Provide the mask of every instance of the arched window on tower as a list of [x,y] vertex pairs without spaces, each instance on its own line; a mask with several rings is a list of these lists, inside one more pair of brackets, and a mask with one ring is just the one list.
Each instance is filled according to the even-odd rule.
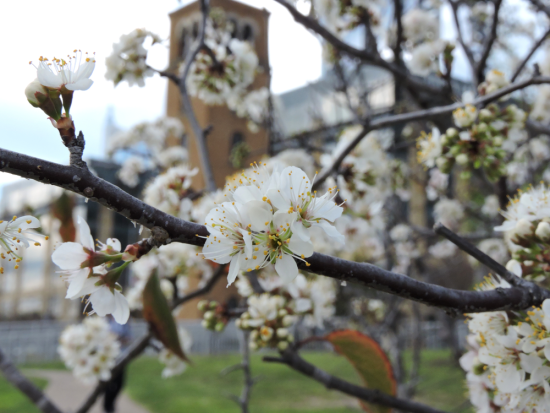
[[188,33],[187,29],[183,28],[181,32],[179,43],[178,53],[178,57],[185,59],[187,50],[186,48],[187,46],[187,39]]
[[242,40],[248,41],[252,42],[254,37],[253,29],[251,25],[247,23],[248,24],[244,24],[242,31]]
[[199,33],[199,24],[198,22],[194,22],[192,28],[192,35],[193,39],[196,39],[198,37]]
[[238,36],[238,23],[236,19],[232,18],[228,20],[231,24],[231,38],[237,38]]

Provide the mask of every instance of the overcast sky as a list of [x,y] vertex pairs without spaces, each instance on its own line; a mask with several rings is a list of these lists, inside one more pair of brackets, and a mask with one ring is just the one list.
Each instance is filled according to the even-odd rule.
[[[113,107],[116,121],[124,129],[144,120],[154,120],[165,113],[166,80],[155,77],[147,79],[145,88],[129,87],[123,82],[115,88],[104,77],[105,71],[104,60],[111,52],[113,43],[118,41],[119,37],[137,28],[145,28],[167,39],[169,34],[169,13],[191,2],[172,0],[132,0],[58,1],[28,0],[17,2],[5,2],[0,13],[0,35],[3,40],[2,57],[3,63],[0,67],[1,88],[0,93],[0,121],[2,125],[0,147],[60,163],[68,162],[68,152],[62,144],[57,132],[50,124],[43,112],[30,106],[25,98],[24,89],[36,76],[35,69],[28,63],[41,57],[63,57],[75,49],[96,53],[97,64],[92,79],[95,83],[88,91],[75,93],[71,111],[77,131],[82,129],[87,141],[86,157],[103,157],[103,130],[108,107]],[[245,3],[269,10],[271,14],[269,40],[270,60],[272,67],[272,91],[277,93],[296,88],[321,76],[321,46],[314,36],[296,24],[285,9],[271,0],[240,0]],[[148,59],[149,65],[162,69],[167,65],[167,47],[159,45],[153,47]],[[19,179],[11,175],[0,172],[0,185]]]

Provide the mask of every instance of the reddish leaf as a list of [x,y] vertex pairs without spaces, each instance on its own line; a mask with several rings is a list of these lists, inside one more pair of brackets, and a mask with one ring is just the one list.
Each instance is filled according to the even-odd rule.
[[76,230],[73,218],[73,211],[75,203],[73,197],[68,195],[65,191],[52,205],[51,209],[53,216],[61,222],[59,232],[63,242],[71,242],[75,241],[76,235]]
[[[390,361],[378,343],[369,337],[355,330],[339,330],[328,335],[324,338],[334,346],[335,351],[347,358],[359,374],[365,386],[370,389],[376,389],[393,396],[397,395],[396,394],[397,383],[394,377]],[[389,407],[372,404],[360,401],[363,410],[372,413],[388,413],[392,411]]]
[[143,315],[145,319],[149,324],[153,333],[158,340],[162,342],[165,347],[171,351],[181,359],[188,362],[189,360],[184,353],[182,349],[176,324],[166,298],[162,292],[159,279],[157,275],[153,273],[150,277],[143,291]]

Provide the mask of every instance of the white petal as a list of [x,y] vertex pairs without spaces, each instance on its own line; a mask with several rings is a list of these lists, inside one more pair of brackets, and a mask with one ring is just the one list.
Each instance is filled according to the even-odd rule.
[[521,383],[521,373],[517,369],[515,364],[511,364],[503,365],[499,364],[495,369],[496,385],[499,390],[506,393],[514,392],[518,390]]
[[288,248],[294,253],[299,256],[304,255],[304,257],[309,257],[314,253],[313,244],[309,241],[303,241],[298,238],[293,236],[288,244]]
[[38,228],[41,226],[40,221],[36,218],[32,216],[27,215],[27,216],[20,217],[14,221],[10,227],[19,228],[23,230],[25,230],[29,228]]
[[[72,299],[83,296],[81,292],[87,280],[91,270],[90,268],[84,268],[72,274],[71,274],[67,291],[65,299]],[[97,278],[95,282],[99,281]]]
[[542,359],[539,357],[535,355],[529,355],[521,353],[519,354],[520,360],[520,364],[521,366],[526,372],[531,373],[537,368],[542,366]]
[[[79,293],[80,295],[78,296],[83,296],[91,294],[95,292],[99,289],[102,288],[106,288],[101,286],[96,286],[95,284],[100,281],[100,278],[96,276],[87,277]],[[75,298],[77,297],[72,297]]]
[[115,251],[120,252],[121,250],[121,244],[119,240],[115,238],[108,238],[106,242],[107,245],[112,247]]
[[95,68],[95,60],[89,60],[91,61],[85,63],[81,65],[80,66],[78,70],[75,74],[74,80],[77,81],[77,80],[89,78],[92,74]]
[[271,204],[275,206],[278,209],[286,211],[291,207],[290,202],[288,198],[284,192],[279,188],[272,188],[267,191],[266,196],[270,200]]
[[73,242],[67,242],[62,244],[53,252],[52,257],[52,261],[63,270],[73,270],[80,269],[81,265],[84,261],[88,260],[89,256],[84,250],[83,246],[81,244]]
[[343,245],[345,245],[345,236],[339,233],[337,229],[331,224],[325,221],[321,220],[319,223],[314,222],[312,225],[319,226],[323,229],[328,236],[332,238],[336,241]]
[[124,324],[128,321],[130,313],[129,306],[128,302],[125,296],[119,292],[115,290],[114,297],[115,295],[115,309],[112,313],[115,320],[118,324]]
[[290,282],[295,279],[298,274],[298,268],[294,260],[291,256],[287,254],[283,254],[281,258],[276,258],[275,269],[277,273],[282,279],[286,283]]
[[78,223],[80,242],[83,246],[87,248],[91,251],[95,251],[94,243],[93,238],[91,235],[90,229],[86,221],[82,217],[78,217],[77,223]]
[[41,62],[37,70],[37,77],[40,83],[44,86],[54,88],[60,88],[63,83],[60,74],[54,74],[48,67],[45,63]]
[[297,236],[299,238],[303,241],[308,241],[310,240],[310,236],[309,232],[304,226],[302,222],[297,220],[298,221],[294,221],[291,225],[291,229],[293,234],[293,236]]
[[276,228],[280,230],[283,229],[285,230],[289,228],[291,224],[295,221],[297,217],[297,213],[294,212],[289,214],[286,210],[278,210],[273,216],[273,223]]
[[267,203],[262,201],[252,200],[247,203],[244,207],[243,212],[255,231],[265,231],[269,228],[273,215],[271,208]]
[[[221,234],[215,235],[216,233],[210,235],[207,239],[202,251],[205,257],[220,264],[225,264],[231,261],[231,257],[230,254],[234,252],[233,245],[234,245],[231,241],[227,241],[227,238]],[[216,239],[213,238],[216,236]]]
[[260,189],[254,185],[247,186],[241,186],[236,189],[233,194],[234,200],[244,205],[246,203],[252,201],[258,201],[262,199],[262,195]]
[[89,89],[92,86],[93,82],[91,79],[81,79],[73,83],[66,84],[65,87],[69,90],[75,91],[78,90],[84,91]]
[[[323,218],[329,221],[333,222],[342,215],[343,208],[337,205],[334,201],[317,198],[315,201],[314,205],[309,208],[316,210],[314,214],[315,218]],[[325,194],[328,196],[329,194]]]
[[114,295],[107,286],[101,286],[90,295],[90,300],[92,304],[94,310],[99,316],[103,317],[107,315],[112,313],[116,308],[115,297]]
[[227,287],[232,284],[235,280],[238,274],[239,274],[240,266],[239,262],[240,260],[239,254],[236,254],[232,257],[231,262],[229,268],[229,272],[227,278],[228,282]]

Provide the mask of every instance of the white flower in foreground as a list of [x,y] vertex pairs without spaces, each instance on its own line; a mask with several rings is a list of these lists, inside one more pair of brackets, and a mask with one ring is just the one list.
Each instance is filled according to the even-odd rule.
[[520,222],[526,221],[531,222],[540,220],[544,218],[550,217],[550,194],[544,184],[537,187],[532,187],[517,197],[513,198],[505,211],[501,212],[505,219],[503,224],[494,228],[497,231],[507,231],[514,230],[518,225],[522,226]]
[[117,323],[124,324],[128,321],[130,312],[128,300],[121,292],[122,288],[116,281],[119,277],[122,271],[128,263],[126,263],[121,266],[108,272],[100,270],[85,280],[85,282],[79,293],[80,296],[88,296],[86,309],[91,302],[93,310],[87,313],[88,315],[97,314],[101,317],[111,314]]
[[445,50],[446,42],[439,40],[431,42],[424,42],[413,49],[411,59],[406,63],[412,73],[419,76],[426,76],[433,72],[437,72],[439,69],[439,55]]
[[271,186],[267,193],[270,201],[280,212],[285,211],[292,217],[291,229],[292,233],[304,241],[309,241],[311,237],[309,229],[315,226],[322,228],[328,236],[341,244],[345,244],[345,237],[336,230],[332,223],[342,215],[343,209],[333,201],[338,192],[335,187],[331,188],[321,197],[316,197],[316,191],[312,191],[312,182],[300,168],[292,167],[286,167],[277,178],[276,187]]
[[434,209],[434,220],[440,222],[444,225],[451,228],[455,228],[460,222],[464,216],[464,209],[458,200],[443,198],[435,204]]
[[53,58],[50,62],[47,58],[40,57],[37,69],[37,77],[39,81],[43,86],[54,89],[59,89],[64,88],[71,91],[82,90],[88,90],[94,82],[90,79],[95,67],[95,57],[84,54],[78,50],[74,50],[75,55],[69,56],[67,61],[63,59]]
[[[15,251],[29,247],[31,242],[37,246],[42,245],[32,237],[44,237],[32,231],[32,229],[40,228],[40,223],[38,219],[32,216],[25,216],[17,218],[15,215],[10,221],[0,220],[0,257],[2,260],[6,259],[15,261],[15,269],[18,269],[18,264],[23,258]],[[3,267],[0,265],[0,274],[3,274]],[[49,238],[45,237],[46,241]]]
[[[79,234],[80,242],[65,242],[56,249],[52,255],[52,261],[64,271],[60,273],[65,274],[64,279],[69,282],[66,298],[71,299],[81,296],[80,292],[83,287],[86,280],[93,272],[93,268],[101,265],[108,261],[109,257],[106,255],[95,251],[94,241],[91,235],[89,227],[85,220],[79,217],[77,223]],[[107,243],[117,247],[120,252],[120,241],[111,238]]]

